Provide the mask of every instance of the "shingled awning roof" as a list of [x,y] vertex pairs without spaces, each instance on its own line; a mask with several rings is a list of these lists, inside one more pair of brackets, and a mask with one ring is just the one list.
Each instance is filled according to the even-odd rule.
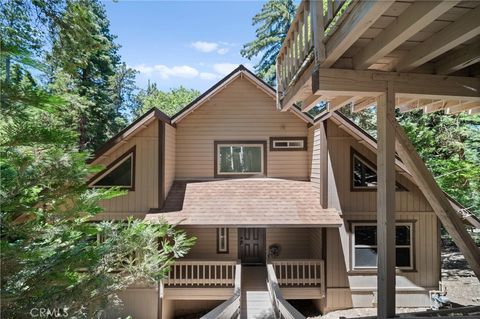
[[323,209],[315,199],[318,195],[310,182],[265,178],[248,178],[246,179],[239,179],[208,181],[175,181],[168,195],[164,208],[157,213],[147,214],[146,219],[152,221],[157,221],[163,218],[171,223],[179,223],[186,226],[221,226],[280,227],[338,227],[343,223],[336,209]]

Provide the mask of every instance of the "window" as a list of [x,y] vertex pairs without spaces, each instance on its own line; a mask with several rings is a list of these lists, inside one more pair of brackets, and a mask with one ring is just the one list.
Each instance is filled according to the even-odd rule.
[[106,169],[93,177],[89,183],[89,187],[118,187],[127,189],[134,190],[135,170],[135,147],[134,147],[121,156],[116,160],[109,165],[108,165]]
[[229,229],[224,227],[220,228],[217,228],[217,253],[228,253],[229,251]]
[[266,163],[265,142],[241,142],[243,143],[233,142],[229,143],[227,142],[215,143],[216,152],[215,157],[216,175],[226,176],[239,175],[241,176],[250,175],[264,174]]
[[270,137],[270,151],[306,151],[307,149],[307,138],[305,137]]
[[[377,256],[377,229],[376,224],[370,223],[358,223],[356,224],[352,224],[353,269],[376,268],[378,259]],[[413,223],[396,223],[396,266],[402,269],[413,269],[413,233]]]
[[[377,177],[376,166],[356,151],[352,149],[351,154],[351,162],[352,166],[351,177],[352,182],[351,189],[353,191],[357,191],[361,190],[368,191],[375,191],[377,188]],[[405,187],[398,183],[396,183],[396,191],[408,191]]]

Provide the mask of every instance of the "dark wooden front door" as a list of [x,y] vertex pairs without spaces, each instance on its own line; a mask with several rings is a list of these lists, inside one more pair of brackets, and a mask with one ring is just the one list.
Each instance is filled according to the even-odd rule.
[[239,258],[243,264],[265,264],[265,228],[239,228],[238,234],[239,250]]

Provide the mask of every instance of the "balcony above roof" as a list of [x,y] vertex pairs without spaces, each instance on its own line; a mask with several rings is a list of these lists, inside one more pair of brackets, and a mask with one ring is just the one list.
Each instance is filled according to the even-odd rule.
[[321,102],[326,102],[329,112],[351,104],[355,113],[376,104],[376,98],[385,92],[387,86],[391,84],[396,94],[396,106],[402,112],[422,109],[426,112],[444,111],[448,114],[464,112],[471,114],[480,113],[480,13],[480,2],[451,0],[445,1],[333,1],[329,0],[317,1],[303,0],[300,5],[277,58],[277,104],[281,111],[296,106],[306,113]]

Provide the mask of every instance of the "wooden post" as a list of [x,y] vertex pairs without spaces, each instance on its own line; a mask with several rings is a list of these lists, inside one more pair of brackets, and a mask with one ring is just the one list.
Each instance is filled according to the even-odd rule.
[[473,240],[466,230],[464,225],[451,203],[436,182],[434,178],[418,154],[402,128],[395,119],[396,144],[396,148],[399,155],[405,165],[411,173],[414,179],[435,212],[437,216],[460,250],[471,268],[480,280],[480,250],[475,244]]
[[315,60],[316,64],[320,64],[325,60],[326,54],[325,45],[323,41],[324,39],[324,32],[323,9],[323,1],[310,1],[311,26],[311,29],[313,41],[313,45],[315,54]]
[[377,165],[377,236],[378,258],[377,287],[377,312],[378,318],[391,318],[395,316],[395,274],[396,270],[395,265],[395,128],[393,124],[395,120],[395,94],[393,90],[393,86],[389,83],[386,94],[383,94],[377,98],[377,134],[378,142]]

